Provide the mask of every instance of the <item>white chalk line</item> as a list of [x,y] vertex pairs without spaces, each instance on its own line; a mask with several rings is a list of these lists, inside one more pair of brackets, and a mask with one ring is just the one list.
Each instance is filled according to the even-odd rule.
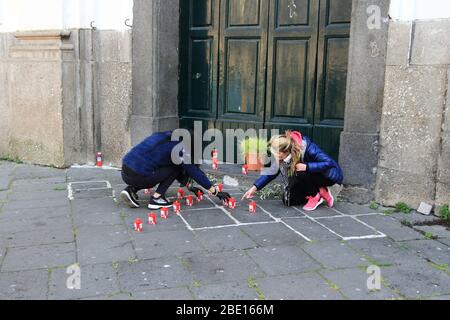
[[292,207],[296,210],[303,214],[310,220],[320,225],[326,229],[340,238],[342,238],[343,240],[344,237],[340,235],[331,229],[321,223],[315,219],[311,217],[307,214],[301,210],[295,207]]
[[209,227],[193,228],[193,231],[212,230],[217,229],[222,229],[235,227],[248,226],[259,225],[276,224],[280,222],[274,221],[267,221],[265,222],[260,222],[244,223],[240,223],[238,226],[237,224],[227,225],[217,226]]

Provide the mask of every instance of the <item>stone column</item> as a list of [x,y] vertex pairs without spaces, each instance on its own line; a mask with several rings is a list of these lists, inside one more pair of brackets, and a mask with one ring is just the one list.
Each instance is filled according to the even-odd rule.
[[373,198],[373,189],[375,184],[378,159],[378,144],[383,100],[385,69],[388,33],[388,25],[387,20],[390,2],[389,0],[353,0],[350,40],[348,76],[345,121],[344,131],[341,136],[340,163],[344,171],[346,188],[342,195],[352,201],[359,202],[367,202]]
[[179,27],[180,11],[179,0],[135,0],[134,5],[133,40],[133,65],[132,70],[133,102],[131,120],[131,144],[136,144],[144,138],[154,132],[168,130],[178,127],[178,94],[179,38]]

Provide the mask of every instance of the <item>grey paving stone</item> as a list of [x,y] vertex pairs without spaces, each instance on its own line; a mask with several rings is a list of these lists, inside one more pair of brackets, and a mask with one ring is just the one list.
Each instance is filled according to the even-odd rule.
[[74,243],[68,244],[60,244],[44,245],[31,247],[9,248],[1,268],[1,272],[16,271],[50,268],[72,265],[76,262],[75,247]]
[[235,300],[233,301],[242,300],[258,300],[258,295],[254,289],[250,288],[249,284],[244,281],[238,282],[216,284],[206,285],[205,286],[201,285],[198,287],[191,288],[191,289],[198,300]]
[[412,224],[416,224],[420,223],[437,221],[440,219],[439,218],[433,215],[428,215],[430,216],[420,214],[415,211],[413,211],[409,214],[400,213],[395,213],[390,216],[401,222],[406,221]]
[[344,296],[352,300],[384,300],[397,299],[401,298],[400,296],[382,284],[381,286],[381,290],[377,291],[372,291],[368,289],[367,282],[370,275],[358,268],[354,269],[350,269],[330,271],[320,271],[319,273],[323,275],[326,279],[338,287]]
[[258,286],[264,294],[267,300],[340,300],[345,298],[340,293],[334,290],[316,273],[307,273],[307,274],[265,278],[256,280]]
[[107,180],[108,175],[106,172],[107,170],[95,168],[71,168],[67,170],[67,181],[70,182],[96,181]]
[[417,240],[413,241],[408,241],[403,244],[421,256],[430,260],[434,263],[441,265],[450,265],[450,247],[442,244],[436,241],[430,240]]
[[255,200],[260,207],[269,212],[270,212],[270,214],[276,218],[284,218],[295,217],[295,218],[304,216],[304,214],[292,207],[288,207],[284,205],[283,204],[281,200],[269,200],[261,201]]
[[250,214],[248,206],[249,202],[243,202],[243,203],[236,207],[236,209],[226,209],[231,215],[241,223],[248,223],[263,222],[276,221],[272,218],[265,212],[258,207],[256,213],[257,214]]
[[59,176],[46,178],[42,178],[36,179],[37,178],[24,179],[20,179],[14,180],[11,185],[11,189],[17,192],[42,192],[55,191],[55,189],[67,189],[66,179],[64,175]]
[[7,211],[3,209],[0,213],[0,221],[7,220],[14,221],[14,220],[22,218],[30,220],[37,220],[43,218],[50,219],[58,217],[70,217],[71,213],[70,207],[66,206],[57,206],[53,207],[45,208],[21,209],[16,209]]
[[5,202],[6,202],[8,195],[8,191],[0,191],[0,203]]
[[380,266],[383,265],[390,265],[399,264],[410,263],[412,259],[420,260],[417,255],[413,255],[411,251],[403,244],[399,244],[388,238],[382,238],[380,239],[356,240],[348,241],[347,243],[348,245],[362,254],[367,256],[374,262]]
[[210,254],[194,254],[188,255],[183,258],[194,275],[196,280],[203,284],[207,284],[238,281],[244,281],[252,277],[264,276],[264,272],[243,252],[224,252],[226,253]]
[[40,179],[58,177],[64,177],[65,179],[66,174],[66,170],[47,167],[35,166],[27,165],[17,165],[15,170],[14,175],[16,179]]
[[327,242],[311,243],[307,243],[302,246],[303,249],[316,260],[320,262],[324,267],[329,268],[346,268],[371,265],[362,255],[358,254],[353,250],[345,244],[340,242],[334,241],[325,241]]
[[131,258],[135,258],[135,253],[131,244],[131,240],[125,227],[120,225],[118,226],[108,226],[82,227],[77,230],[77,249],[79,263],[83,265],[106,263],[121,261],[127,261]]
[[309,219],[305,218],[290,218],[282,220],[294,229],[313,241],[341,240],[341,238],[335,234],[331,232],[319,224]]
[[8,247],[17,247],[34,246],[51,244],[66,243],[75,242],[74,233],[71,225],[64,225],[60,227],[46,228],[41,228],[36,230],[24,231],[6,235],[5,240],[7,243]]
[[60,300],[75,299],[98,296],[102,295],[105,296],[119,292],[119,287],[116,273],[111,264],[97,264],[99,265],[81,266],[80,269],[80,280],[81,288],[80,290],[74,289],[72,290],[67,288],[67,280],[72,274],[67,272],[67,268],[53,269],[51,273],[49,285],[49,299],[54,300]]
[[112,199],[114,195],[113,193],[113,189],[109,188],[103,188],[105,189],[91,190],[80,190],[74,191],[71,196],[75,199],[93,199],[106,198],[110,198]]
[[313,218],[332,217],[339,217],[343,215],[329,208],[325,205],[321,205],[321,206],[316,209],[317,210],[307,212],[305,211],[301,208],[299,208],[300,210],[303,214]]
[[182,215],[192,228],[199,228],[220,226],[227,225],[232,225],[236,224],[231,218],[227,216],[225,212],[220,209],[213,209],[209,210],[189,211],[182,211]]
[[415,226],[414,229],[416,229],[425,233],[430,233],[435,236],[439,238],[446,238],[450,239],[450,232],[446,227],[438,225],[434,225],[436,226]]
[[48,208],[64,206],[69,206],[70,203],[68,197],[60,197],[62,198],[51,199],[41,198],[33,200],[28,200],[9,202],[3,206],[3,211],[11,211],[15,210],[26,209],[33,210],[37,208]]
[[218,252],[248,249],[257,247],[257,244],[252,240],[237,227],[231,227],[227,228],[195,231],[197,237],[204,247],[211,252]]
[[446,245],[450,247],[450,238],[440,238],[442,239],[438,239],[437,241]]
[[81,199],[71,201],[71,205],[74,213],[80,214],[105,213],[111,213],[120,212],[120,209],[114,199],[110,198],[102,198],[98,199]]
[[9,200],[10,202],[21,201],[39,200],[44,199],[53,199],[55,200],[63,198],[63,199],[67,199],[67,190],[57,190],[59,191],[53,190],[55,191],[32,191],[28,192],[20,191],[13,191],[10,193]]
[[301,244],[307,241],[299,235],[295,233],[284,225],[280,223],[271,223],[273,224],[251,225],[238,227],[254,241],[260,246],[292,245]]
[[119,278],[119,283],[122,291],[132,293],[133,297],[137,292],[146,292],[157,289],[173,288],[191,285],[194,281],[192,275],[182,264],[180,259],[171,257],[173,258],[167,258],[141,261],[134,263],[123,262],[119,264],[119,268],[118,272]]
[[0,191],[3,191],[8,189],[13,178],[12,176],[6,175],[0,175]]
[[181,287],[179,288],[161,289],[144,291],[140,292],[136,292],[132,295],[135,300],[151,300],[155,301],[166,300],[174,300],[178,301],[185,300],[193,300],[194,298],[192,294],[187,287]]
[[428,300],[450,300],[450,295],[443,295],[441,296],[437,296],[425,299]]
[[73,214],[74,226],[77,228],[92,226],[105,226],[122,225],[123,221],[120,212],[110,212],[106,213],[102,212],[101,213],[83,214],[81,215],[77,213]]
[[42,215],[30,214],[26,212],[13,218],[5,218],[0,215],[0,233],[9,233],[11,234],[20,232],[45,230],[63,228],[69,226],[71,229],[72,225],[71,217],[68,215],[62,215],[49,218],[47,215]]
[[35,270],[33,271],[12,272],[0,273],[0,300],[45,300],[47,295],[48,275],[48,270]]
[[413,263],[392,267],[382,269],[382,276],[385,280],[385,281],[398,290],[405,297],[414,299],[424,297],[428,297],[436,295],[441,295],[450,294],[450,276],[445,273],[434,268],[429,263],[423,262]]
[[95,189],[108,189],[108,183],[105,179],[105,181],[100,181],[80,182],[72,182],[70,185],[73,191],[73,192],[82,191],[87,191]]
[[369,206],[365,205],[360,205],[351,203],[343,202],[335,202],[334,209],[346,215],[363,215],[368,214],[377,213],[377,210],[372,210]]
[[421,234],[414,230],[408,227],[402,225],[400,222],[393,218],[385,216],[378,215],[374,216],[365,216],[359,217],[360,220],[366,223],[380,231],[390,237],[396,241],[401,241],[421,239],[424,237]]
[[180,256],[184,254],[205,250],[201,243],[197,240],[192,232],[185,230],[186,231],[165,232],[161,232],[141,234],[137,234],[133,235],[133,240],[137,256],[141,260],[166,257],[175,256]]
[[315,261],[300,248],[296,246],[278,246],[276,247],[268,247],[258,248],[246,251],[248,255],[252,258],[265,273],[269,275],[282,275],[306,272],[320,269],[323,267]]
[[116,293],[118,294],[114,294],[106,296],[96,296],[87,298],[79,299],[79,300],[98,301],[96,300],[105,301],[109,301],[107,300],[116,301],[124,301],[133,300],[133,298],[131,294],[125,293]]
[[318,219],[319,222],[339,235],[345,238],[352,237],[360,237],[374,235],[379,235],[379,233],[363,224],[360,222],[355,220],[351,217],[335,217],[337,218]]

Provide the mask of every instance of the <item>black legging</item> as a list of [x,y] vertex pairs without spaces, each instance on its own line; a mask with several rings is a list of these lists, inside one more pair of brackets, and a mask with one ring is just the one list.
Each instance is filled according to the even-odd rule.
[[152,173],[152,174],[148,176],[144,176],[137,173],[125,165],[122,165],[122,178],[125,183],[134,189],[135,192],[144,189],[152,188],[159,184],[156,192],[162,195],[164,195],[175,180],[177,180],[182,183],[186,181],[186,176],[181,166],[177,166],[173,165],[159,168]]
[[301,172],[302,173],[297,173],[290,177],[289,178],[289,185],[286,193],[284,198],[283,196],[283,202],[287,205],[292,206],[305,204],[307,201],[307,197],[312,196],[316,196],[319,192],[320,187],[327,187],[331,186],[336,183],[326,178],[323,174],[319,173],[315,173]]

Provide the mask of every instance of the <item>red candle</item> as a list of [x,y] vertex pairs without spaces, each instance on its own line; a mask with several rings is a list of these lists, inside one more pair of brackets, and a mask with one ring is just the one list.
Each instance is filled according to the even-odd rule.
[[192,195],[190,195],[186,198],[186,202],[187,206],[192,207],[193,205],[193,199]]
[[175,201],[173,205],[174,211],[174,213],[178,215],[181,213],[181,205],[177,200],[176,203]]
[[151,189],[145,189],[144,192],[145,195],[147,195],[151,194]]
[[256,214],[256,210],[257,206],[255,201],[251,201],[253,202],[250,202],[249,207],[249,212],[252,214]]
[[242,168],[242,172],[244,175],[248,175],[248,165],[244,165]]
[[183,199],[185,194],[184,195],[184,191],[181,187],[178,191],[177,195],[178,197],[178,199]]
[[134,224],[134,228],[136,232],[141,232],[143,231],[143,227],[142,220],[139,218],[135,220]]
[[160,214],[162,219],[168,219],[169,211],[169,209],[167,208],[161,208],[161,210]]
[[96,155],[97,168],[98,167],[102,167],[103,165],[102,153],[100,152],[99,151]]
[[235,209],[236,207],[236,199],[234,198],[230,198],[229,200],[228,207],[231,209]]
[[204,201],[203,200],[203,194],[200,190],[199,192],[198,190],[197,197],[198,202]]
[[151,225],[156,225],[157,223],[157,216],[156,214],[152,212],[153,213],[148,214],[148,224]]
[[218,185],[218,190],[219,192],[223,192],[223,185],[224,184],[220,183]]

